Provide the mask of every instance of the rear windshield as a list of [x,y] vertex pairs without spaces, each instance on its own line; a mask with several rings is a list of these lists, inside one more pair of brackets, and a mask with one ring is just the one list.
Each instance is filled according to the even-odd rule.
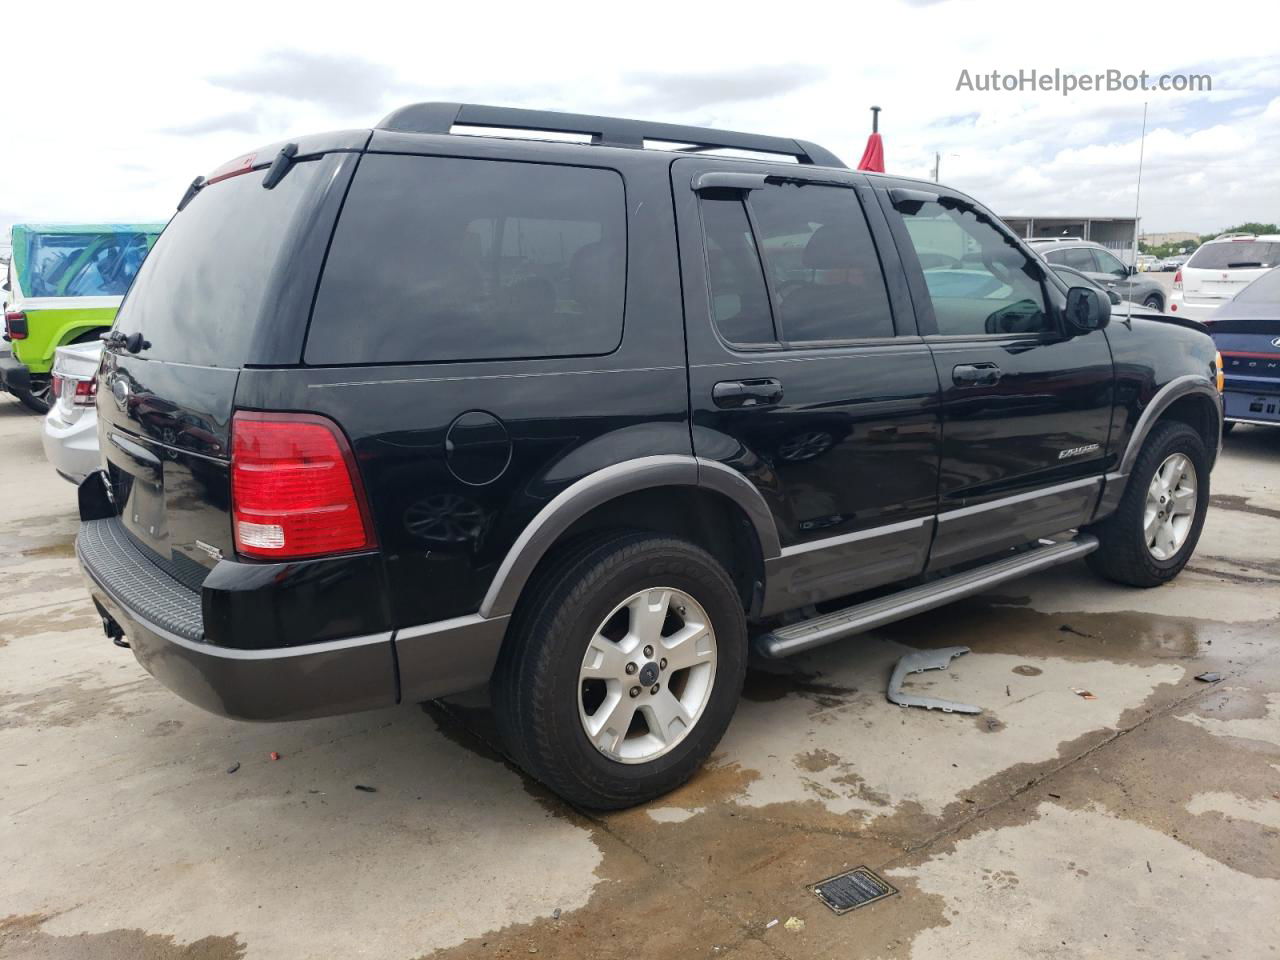
[[289,253],[284,247],[290,229],[322,171],[323,160],[298,161],[272,190],[262,189],[264,170],[236,176],[205,187],[172,220],[145,261],[118,315],[116,329],[127,334],[140,331],[151,346],[142,353],[145,358],[218,367],[239,367],[244,365],[278,262]]
[[1237,302],[1262,303],[1280,304],[1280,269],[1274,269],[1258,278],[1242,290],[1235,298]]
[[1204,244],[1195,252],[1186,266],[1191,268],[1225,270],[1223,269],[1254,269],[1275,267],[1280,261],[1280,242],[1249,240],[1251,241],[1228,241]]
[[609,170],[474,159],[371,154],[362,158],[334,235],[314,308],[305,355],[309,364],[409,363],[605,354],[617,348],[622,332],[626,254],[625,201],[621,176]]

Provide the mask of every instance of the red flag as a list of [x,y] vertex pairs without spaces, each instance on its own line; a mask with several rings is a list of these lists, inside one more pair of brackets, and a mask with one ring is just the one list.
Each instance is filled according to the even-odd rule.
[[857,170],[885,173],[883,146],[881,136],[878,132],[873,132],[869,137],[863,155],[857,166]]

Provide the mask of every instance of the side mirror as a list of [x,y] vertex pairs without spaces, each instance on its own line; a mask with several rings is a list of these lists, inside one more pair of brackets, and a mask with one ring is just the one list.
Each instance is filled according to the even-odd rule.
[[1118,293],[1113,290],[1108,290],[1107,294],[1112,306],[1119,305],[1122,301],[1122,299]]
[[1102,329],[1108,325],[1111,313],[1111,302],[1100,289],[1076,286],[1067,291],[1066,321],[1076,333],[1086,333]]
[[1126,265],[1126,276],[1132,276],[1138,274],[1138,268],[1134,265]]

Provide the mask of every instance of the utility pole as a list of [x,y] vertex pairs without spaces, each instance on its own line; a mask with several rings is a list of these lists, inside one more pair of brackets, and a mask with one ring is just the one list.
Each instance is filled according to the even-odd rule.
[[940,182],[940,162],[941,156],[940,152],[935,152],[935,163],[933,175],[934,182]]

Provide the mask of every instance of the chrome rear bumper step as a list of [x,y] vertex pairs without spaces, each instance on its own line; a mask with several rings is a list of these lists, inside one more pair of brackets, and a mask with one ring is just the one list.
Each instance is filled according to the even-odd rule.
[[924,612],[1017,578],[1083,557],[1097,549],[1099,541],[1091,535],[1082,534],[1073,539],[1038,547],[1030,551],[896,593],[804,621],[779,628],[756,638],[756,649],[767,658],[781,658],[812,649],[833,641]]

